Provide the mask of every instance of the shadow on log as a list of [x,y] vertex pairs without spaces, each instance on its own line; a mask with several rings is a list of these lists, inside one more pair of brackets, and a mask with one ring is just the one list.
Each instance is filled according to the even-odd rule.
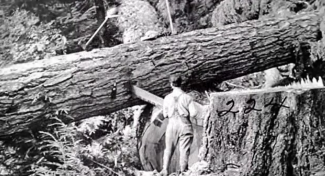
[[324,149],[325,133],[325,123],[324,119],[325,111],[325,88],[307,90],[303,90],[283,88],[273,88],[275,89],[239,92],[217,93],[212,94],[212,99],[213,103],[210,108],[211,112],[210,117],[205,118],[203,145],[203,149],[199,156],[209,162],[215,172],[221,175],[256,176],[282,176],[289,175],[291,176],[324,175],[325,165]]

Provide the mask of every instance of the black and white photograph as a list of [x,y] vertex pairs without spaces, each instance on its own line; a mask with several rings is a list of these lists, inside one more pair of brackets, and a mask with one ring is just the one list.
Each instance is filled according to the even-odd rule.
[[325,176],[325,0],[0,0],[0,176]]

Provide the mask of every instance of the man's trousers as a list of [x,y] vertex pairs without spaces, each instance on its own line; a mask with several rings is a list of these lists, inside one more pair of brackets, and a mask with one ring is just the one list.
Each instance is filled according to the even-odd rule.
[[171,158],[175,150],[178,143],[179,143],[180,157],[180,164],[181,172],[187,171],[188,167],[188,160],[190,152],[190,147],[193,141],[193,129],[191,124],[186,123],[182,122],[179,118],[170,118],[167,127],[165,135],[165,141],[166,147],[164,151],[163,165],[163,169],[168,170]]

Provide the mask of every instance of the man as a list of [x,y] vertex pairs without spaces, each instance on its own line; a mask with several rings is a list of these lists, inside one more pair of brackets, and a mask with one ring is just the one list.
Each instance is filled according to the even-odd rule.
[[164,176],[168,176],[168,169],[170,162],[171,158],[176,147],[177,143],[179,143],[180,157],[180,164],[181,172],[185,172],[188,168],[188,160],[190,152],[190,147],[192,143],[193,139],[193,130],[190,118],[195,116],[197,112],[194,105],[193,99],[188,95],[181,89],[182,80],[180,76],[170,76],[170,83],[173,90],[171,93],[164,98],[163,107],[163,113],[164,117],[169,119],[166,131],[165,138],[166,147],[164,151],[163,164],[163,168],[159,175]]

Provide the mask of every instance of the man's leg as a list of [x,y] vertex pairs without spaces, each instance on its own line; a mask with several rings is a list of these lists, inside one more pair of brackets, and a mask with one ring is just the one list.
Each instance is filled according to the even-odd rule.
[[165,135],[165,146],[163,161],[163,168],[161,172],[160,173],[161,176],[167,176],[168,174],[168,169],[171,159],[175,149],[178,142],[178,138],[179,134],[178,133],[178,129],[177,125],[172,122],[168,124]]
[[189,132],[186,133],[181,135],[179,139],[180,159],[180,164],[181,172],[184,172],[188,170],[188,161],[190,153],[190,147],[193,141],[193,133]]

